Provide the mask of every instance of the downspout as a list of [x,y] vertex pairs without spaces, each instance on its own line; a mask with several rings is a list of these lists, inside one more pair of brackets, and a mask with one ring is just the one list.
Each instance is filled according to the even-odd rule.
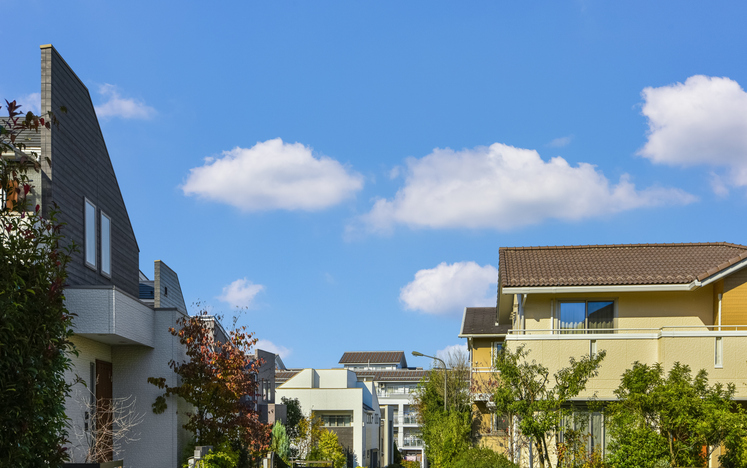
[[718,297],[718,330],[721,331],[722,321],[722,298],[723,294],[719,292]]

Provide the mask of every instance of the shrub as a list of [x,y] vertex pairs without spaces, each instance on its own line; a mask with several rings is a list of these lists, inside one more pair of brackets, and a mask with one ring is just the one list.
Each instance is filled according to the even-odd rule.
[[513,463],[504,456],[488,448],[482,447],[473,447],[459,455],[452,466],[452,468],[519,468]]

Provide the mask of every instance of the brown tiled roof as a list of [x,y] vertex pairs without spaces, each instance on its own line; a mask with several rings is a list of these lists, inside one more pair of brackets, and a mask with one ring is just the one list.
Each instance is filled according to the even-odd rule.
[[501,287],[582,286],[676,284],[686,284],[696,280],[702,280],[746,258],[747,246],[727,243],[690,243],[686,244],[638,244],[499,248],[499,268]]
[[360,363],[369,364],[399,364],[404,358],[404,351],[385,351],[383,352],[345,352],[339,362],[341,364],[356,364]]
[[429,371],[420,369],[400,369],[396,370],[377,371],[373,370],[355,370],[354,372],[361,377],[370,377],[375,381],[384,382],[382,381],[403,382],[419,382],[424,376],[428,375]]
[[275,370],[275,379],[276,383],[281,384],[286,382],[299,373],[302,369],[295,369],[291,370]]
[[497,323],[497,315],[496,307],[467,307],[465,311],[463,319],[462,329],[460,335],[499,335],[506,334],[510,328],[510,325],[505,325],[499,326]]

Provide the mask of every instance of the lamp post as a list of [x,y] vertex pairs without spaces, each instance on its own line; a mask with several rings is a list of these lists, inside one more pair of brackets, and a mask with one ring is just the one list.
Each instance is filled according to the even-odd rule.
[[413,350],[412,355],[418,357],[427,357],[439,361],[443,365],[444,373],[444,411],[447,412],[447,368],[445,363],[442,359],[432,356],[427,355]]

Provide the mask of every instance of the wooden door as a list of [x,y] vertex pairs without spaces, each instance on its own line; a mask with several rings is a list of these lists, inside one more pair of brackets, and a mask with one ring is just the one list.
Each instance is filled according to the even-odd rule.
[[112,400],[113,396],[112,385],[112,364],[104,361],[96,360],[96,384],[95,388],[96,398],[96,443],[99,462],[113,461],[113,440],[112,431],[113,427]]

